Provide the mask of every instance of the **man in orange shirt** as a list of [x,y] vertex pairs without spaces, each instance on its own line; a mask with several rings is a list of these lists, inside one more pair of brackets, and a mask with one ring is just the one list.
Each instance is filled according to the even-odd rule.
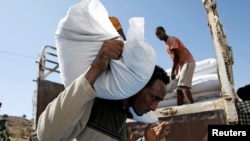
[[170,57],[173,61],[172,71],[171,76],[171,80],[176,79],[177,73],[178,75],[177,81],[178,79],[177,88],[177,105],[182,105],[183,103],[184,96],[186,97],[189,103],[194,103],[190,89],[191,89],[192,85],[192,80],[195,68],[195,61],[191,53],[190,52],[181,41],[181,40],[174,36],[171,36],[167,35],[165,30],[162,26],[158,26],[155,33],[156,35],[160,40],[165,42],[166,48],[167,51]]

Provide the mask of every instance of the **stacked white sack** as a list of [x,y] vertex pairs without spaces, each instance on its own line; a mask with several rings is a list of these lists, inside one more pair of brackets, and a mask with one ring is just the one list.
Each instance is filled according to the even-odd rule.
[[[207,101],[219,98],[220,94],[220,86],[218,77],[217,72],[216,60],[212,58],[209,58],[198,62],[196,62],[196,66],[193,79],[192,82],[192,87],[191,91],[193,98],[195,102]],[[169,85],[167,85],[167,93],[164,99],[164,101],[161,101],[158,106],[160,108],[162,107],[175,106],[177,105],[176,88],[177,84],[175,80],[171,80]],[[166,72],[171,75],[171,69],[167,69]],[[184,103],[188,103],[186,99],[184,99]]]

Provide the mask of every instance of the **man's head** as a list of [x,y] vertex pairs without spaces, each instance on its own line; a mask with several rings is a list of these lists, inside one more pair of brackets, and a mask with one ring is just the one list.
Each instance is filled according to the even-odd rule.
[[166,72],[165,70],[158,66],[155,66],[155,68],[151,78],[144,88],[141,90],[136,94],[130,98],[129,99],[129,106],[132,106],[135,112],[138,116],[140,116],[152,110],[156,110],[157,107],[159,102],[163,100],[166,94],[167,90],[166,91],[166,86],[169,82],[169,77]]
[[237,93],[238,97],[244,101],[246,101],[250,100],[250,84],[248,85],[243,86],[245,87],[240,87],[237,91]]
[[165,30],[162,26],[158,26],[156,29],[155,33],[158,39],[159,38],[161,40],[165,40],[167,37],[166,31]]

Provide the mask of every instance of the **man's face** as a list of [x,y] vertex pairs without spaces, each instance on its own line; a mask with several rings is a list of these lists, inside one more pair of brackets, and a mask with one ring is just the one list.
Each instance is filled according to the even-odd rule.
[[135,112],[138,116],[140,116],[152,110],[155,111],[157,107],[159,102],[163,100],[166,94],[166,88],[164,82],[163,82],[159,79],[158,79],[151,85],[153,86],[143,88],[143,89],[134,96],[132,100],[132,106]]
[[166,35],[164,31],[160,29],[157,29],[155,35],[156,33],[156,35],[160,40],[164,40],[164,36]]

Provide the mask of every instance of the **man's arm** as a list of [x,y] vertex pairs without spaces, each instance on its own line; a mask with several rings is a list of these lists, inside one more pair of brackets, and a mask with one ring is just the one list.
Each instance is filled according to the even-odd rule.
[[172,80],[175,79],[175,78],[178,73],[178,69],[179,55],[177,49],[172,49],[173,53],[174,53],[173,64],[172,68],[171,77]]
[[116,40],[109,40],[104,42],[96,57],[93,61],[89,68],[87,69],[85,73],[81,75],[76,79],[62,92],[49,104],[39,118],[37,128],[37,134],[39,141],[47,141],[52,140],[50,141],[64,140],[66,141],[71,140],[84,129],[88,120],[94,100],[96,93],[93,88],[93,85],[98,77],[108,66],[110,59],[118,59],[122,53],[123,47],[123,42]]

